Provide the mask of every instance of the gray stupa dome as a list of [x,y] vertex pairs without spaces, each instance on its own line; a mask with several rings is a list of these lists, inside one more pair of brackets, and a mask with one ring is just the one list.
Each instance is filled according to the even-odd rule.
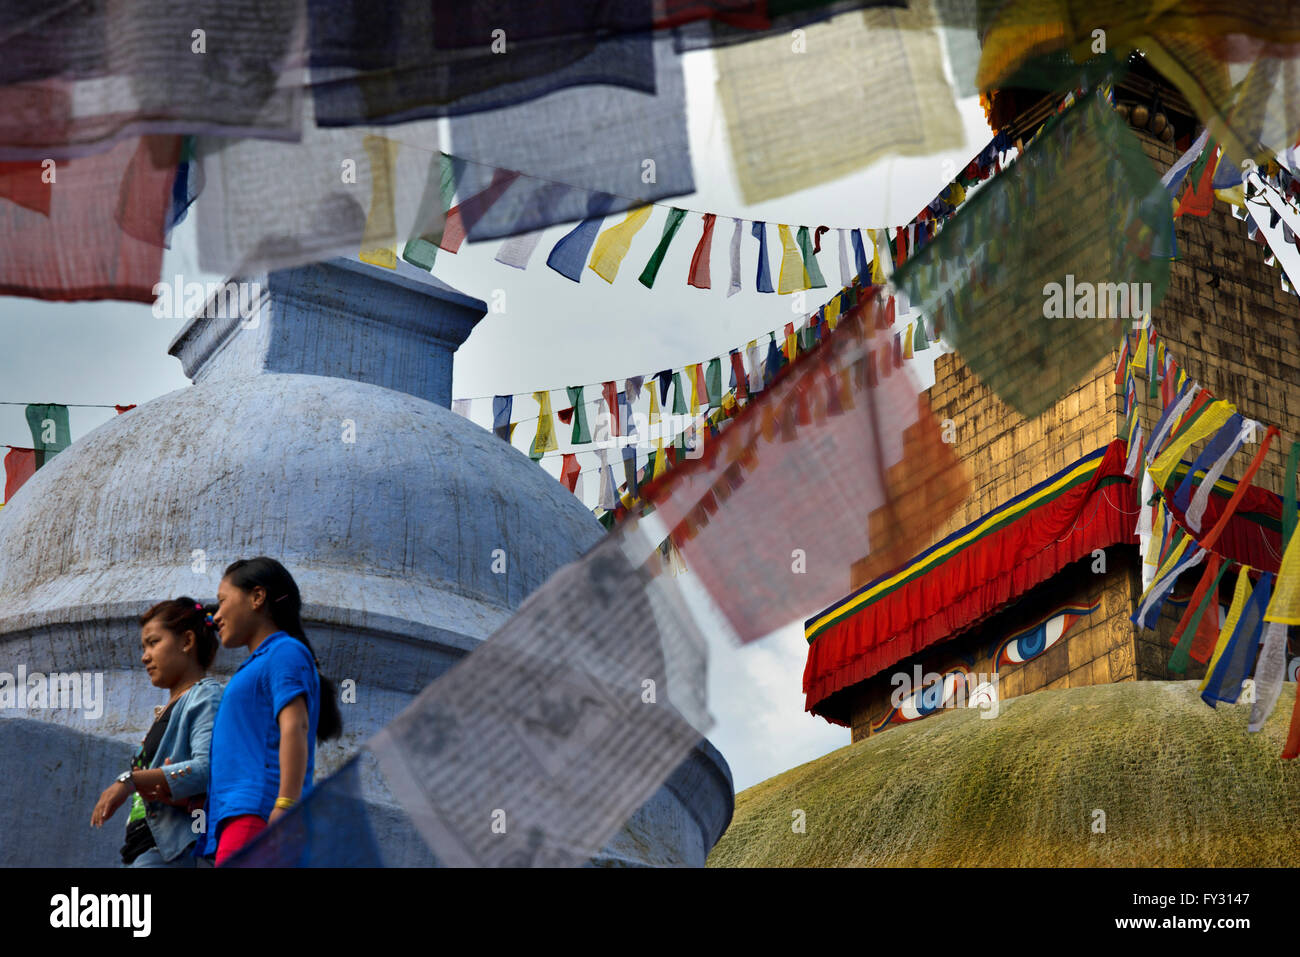
[[[0,709],[0,859],[11,865],[113,865],[121,842],[122,815],[95,832],[85,825],[97,795],[126,764],[162,696],[140,668],[137,616],[155,601],[184,594],[212,602],[224,567],[237,558],[271,554],[292,571],[304,597],[303,619],[327,676],[356,681],[356,702],[343,706],[344,736],[317,749],[317,782],[339,766],[419,692],[494,631],[553,571],[583,554],[604,532],[589,510],[535,464],[450,409],[452,355],[486,311],[485,305],[416,270],[394,272],[340,260],[262,275],[251,315],[191,319],[170,347],[194,383],[107,422],[47,462],[0,513],[0,645],[8,671],[103,673],[102,715],[72,708]],[[608,848],[600,862],[700,865],[730,819],[734,792],[725,760],[704,740]],[[427,864],[427,854],[395,826],[377,837],[394,860]],[[221,650],[213,670],[221,679],[233,672],[246,653]],[[372,775],[366,798],[384,804],[387,789]]]

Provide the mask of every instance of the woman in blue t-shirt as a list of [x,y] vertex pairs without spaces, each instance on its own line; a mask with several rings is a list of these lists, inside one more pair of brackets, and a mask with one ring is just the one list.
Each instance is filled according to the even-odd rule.
[[323,676],[300,621],[301,597],[294,579],[280,563],[267,557],[236,561],[226,569],[218,590],[217,612],[212,618],[225,648],[247,647],[250,653],[227,684],[212,735],[205,856],[215,853],[219,867],[291,808],[311,789],[316,741],[340,736],[341,718],[332,683]]

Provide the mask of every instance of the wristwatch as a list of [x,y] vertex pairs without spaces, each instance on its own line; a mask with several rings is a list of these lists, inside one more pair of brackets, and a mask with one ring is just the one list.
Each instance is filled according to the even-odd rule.
[[135,789],[132,777],[133,771],[128,769],[115,779],[117,783],[126,784],[133,792]]

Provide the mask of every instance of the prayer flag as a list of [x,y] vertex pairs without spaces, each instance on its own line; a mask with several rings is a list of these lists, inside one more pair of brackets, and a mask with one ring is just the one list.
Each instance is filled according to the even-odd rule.
[[708,395],[709,408],[717,408],[721,406],[722,392],[720,358],[714,358],[708,363],[706,378],[706,384]]
[[730,245],[730,277],[727,295],[729,297],[741,290],[741,271],[740,256],[742,233],[742,220],[733,218],[734,227]]
[[573,425],[570,443],[575,445],[591,443],[591,438],[587,418],[585,401],[583,396],[584,386],[566,388],[573,411]]
[[4,460],[5,472],[5,494],[4,501],[8,503],[21,486],[34,474],[38,467],[38,457],[41,453],[33,449],[11,448],[6,455]]
[[1168,667],[1172,673],[1181,674],[1186,671],[1191,646],[1201,620],[1208,608],[1217,608],[1218,585],[1227,567],[1218,553],[1211,553],[1198,584],[1190,598],[1186,609],[1171,637],[1171,643],[1177,645],[1169,660]]
[[581,273],[604,219],[604,213],[587,218],[558,241],[549,254],[546,265],[575,282],[580,282]]
[[629,250],[632,239],[649,219],[653,208],[650,204],[626,212],[623,222],[605,229],[598,237],[594,245],[588,267],[608,283],[613,283],[623,259]]
[[1266,614],[1264,625],[1264,642],[1256,665],[1255,678],[1256,694],[1247,728],[1248,732],[1260,731],[1273,709],[1280,692],[1285,673],[1287,637],[1287,627],[1284,623],[1268,620]]
[[29,404],[24,411],[32,437],[33,446],[37,453],[36,467],[40,468],[59,452],[68,447],[71,443],[68,409],[66,405],[50,404]]
[[1266,621],[1289,625],[1300,624],[1300,534],[1293,533],[1285,549],[1278,574],[1274,594],[1265,616]]
[[660,241],[639,277],[639,281],[648,288],[652,288],[669,246],[686,215],[686,210],[675,207],[669,210],[665,223]]
[[499,262],[517,269],[524,270],[527,266],[528,262],[538,245],[544,230],[538,230],[533,232],[512,237],[504,241],[495,258]]
[[[857,273],[857,284],[866,284],[870,278],[871,283],[876,283],[874,274],[871,269],[866,257],[861,230],[856,229],[851,232],[851,240],[853,248],[855,269]],[[874,241],[874,231],[870,231],[872,236]]]
[[704,213],[703,218],[703,229],[701,237],[693,254],[687,284],[700,288],[706,289],[710,288],[710,260],[711,246],[716,217],[714,213]]
[[1250,566],[1242,566],[1238,571],[1233,597],[1216,642],[1204,676],[1197,691],[1203,694],[1216,670],[1249,599],[1251,591],[1249,575]]
[[513,399],[513,395],[496,395],[493,400],[493,430],[498,437],[509,443],[511,439],[511,416]]
[[746,398],[748,394],[748,374],[745,369],[743,358],[739,349],[733,349],[729,352],[733,383],[733,388],[738,398]]
[[619,416],[620,410],[617,387],[615,382],[611,380],[604,383],[602,391],[606,406],[606,422],[610,430],[610,437],[623,435]]
[[916,352],[924,351],[929,348],[930,344],[929,340],[926,334],[923,318],[918,317],[916,324],[916,330],[913,345],[913,351]]
[[775,291],[772,285],[766,243],[766,224],[762,222],[753,222],[751,229],[752,235],[758,240],[759,248],[759,255],[756,278],[756,287],[759,292],[766,293],[771,293]]
[[537,433],[530,449],[530,457],[536,461],[540,459],[545,453],[557,450],[558,446],[555,436],[555,429],[549,391],[539,391],[532,394],[539,407]]
[[576,455],[572,453],[563,453],[560,479],[570,492],[576,494],[576,486],[581,473],[581,467]]
[[778,283],[778,293],[785,294],[808,288],[807,276],[800,253],[788,225],[780,224],[777,229],[782,248],[782,255]]

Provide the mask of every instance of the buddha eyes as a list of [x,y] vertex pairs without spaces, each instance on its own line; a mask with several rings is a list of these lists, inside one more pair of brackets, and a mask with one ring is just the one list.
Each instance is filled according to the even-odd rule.
[[959,671],[953,671],[944,676],[943,680],[931,684],[908,695],[899,705],[893,719],[897,722],[907,722],[923,718],[941,709],[956,697],[957,684],[966,680],[966,673]]
[[1023,663],[1035,658],[1057,643],[1076,621],[1096,611],[1099,605],[1088,608],[1070,608],[1062,609],[1040,624],[1007,640],[1000,649],[995,659],[997,668],[1009,664]]

